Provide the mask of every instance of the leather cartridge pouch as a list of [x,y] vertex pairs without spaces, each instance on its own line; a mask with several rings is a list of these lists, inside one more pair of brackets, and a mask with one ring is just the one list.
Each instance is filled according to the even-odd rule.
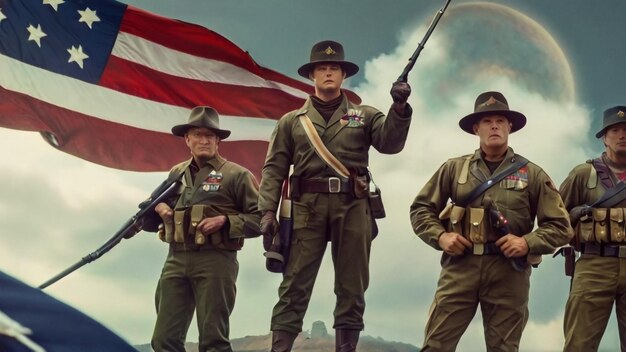
[[579,243],[591,242],[595,242],[594,229],[594,225],[593,216],[589,216],[585,215],[585,216],[581,217],[575,227],[575,235]]
[[375,192],[369,192],[369,201],[372,214],[374,219],[380,219],[385,217],[386,215],[383,202],[382,200],[380,188],[376,187]]
[[198,245],[202,245],[206,243],[206,239],[203,233],[197,227],[200,222],[204,217],[204,206],[197,204],[191,207],[189,223],[188,234],[194,236],[194,242]]
[[175,209],[174,212],[174,241],[180,243],[184,243],[185,231],[185,224],[186,226],[185,217],[186,212],[185,209]]
[[470,208],[469,225],[469,240],[474,243],[483,243],[485,242],[483,234],[485,233],[484,225],[483,221],[484,217],[484,208]]
[[450,208],[449,220],[452,232],[454,232],[463,235],[465,232],[463,228],[463,218],[465,214],[465,208],[456,205],[452,205]]
[[609,212],[610,220],[610,242],[624,242],[625,235],[624,220],[624,208],[610,208],[610,214]]
[[595,238],[597,242],[609,242],[609,232],[608,234],[609,229],[607,215],[608,212],[606,208],[596,208],[592,210],[593,221],[594,223],[594,230]]
[[173,242],[174,236],[174,222],[173,215],[162,217],[161,218],[163,222],[158,227],[158,235],[161,240],[165,242],[169,243]]

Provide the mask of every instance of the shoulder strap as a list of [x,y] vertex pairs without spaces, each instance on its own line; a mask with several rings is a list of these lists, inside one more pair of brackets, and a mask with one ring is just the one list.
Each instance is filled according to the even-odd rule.
[[462,167],[460,175],[458,181],[459,184],[464,184],[468,181],[469,167],[470,161],[473,155],[471,154],[466,157]]
[[589,177],[587,181],[586,187],[589,189],[593,189],[597,187],[598,181],[598,177],[596,169],[594,164],[592,160],[589,163],[590,168]]
[[457,205],[461,207],[465,207],[474,200],[480,195],[493,186],[522,167],[526,165],[529,161],[522,156],[516,155],[517,160],[499,173],[494,175],[477,187],[466,197],[461,201],[457,202]]
[[319,136],[309,117],[306,114],[298,116],[301,122],[307,136],[307,139],[319,157],[335,171],[339,175],[345,178],[348,178],[350,174],[348,170],[326,147]]

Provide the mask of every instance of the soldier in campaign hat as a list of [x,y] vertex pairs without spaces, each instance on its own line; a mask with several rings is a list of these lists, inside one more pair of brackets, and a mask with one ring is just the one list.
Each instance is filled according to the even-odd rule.
[[220,128],[218,113],[211,107],[199,106],[192,109],[187,123],[174,126],[171,133],[184,138],[192,157],[173,167],[166,182],[178,179],[183,183],[176,197],[156,205],[155,213],[144,221],[144,230],[158,231],[160,239],[168,245],[169,250],[156,291],[156,302],[157,318],[151,343],[155,352],[184,352],[185,337],[195,309],[199,334],[199,350],[232,352],[229,337],[229,318],[234,306],[238,271],[237,252],[242,248],[244,240],[244,222],[258,223],[261,214],[257,211],[258,185],[254,177],[247,169],[220,156],[218,149],[220,141],[229,137],[232,132]]
[[398,153],[404,148],[413,110],[407,102],[411,89],[407,83],[394,83],[391,89],[393,102],[387,116],[375,108],[350,102],[341,88],[345,79],[357,73],[359,69],[357,65],[345,59],[343,45],[327,39],[313,45],[309,62],[299,67],[298,74],[313,81],[315,92],[300,109],[287,113],[278,122],[272,136],[263,172],[259,196],[259,208],[263,214],[261,225],[266,250],[272,251],[278,226],[276,215],[281,195],[281,188],[293,164],[293,173],[290,179],[293,220],[293,240],[279,290],[279,300],[274,308],[271,321],[272,339],[272,351],[290,351],[295,338],[302,329],[302,324],[325,249],[330,240],[335,271],[335,293],[337,297],[334,314],[334,327],[336,331],[336,351],[355,351],[360,331],[364,328],[363,315],[365,307],[364,294],[369,282],[368,266],[371,241],[376,232],[368,197],[368,163],[370,146],[385,154]]
[[561,185],[560,190],[566,209],[570,211],[571,221],[575,231],[572,243],[575,249],[581,253],[581,258],[576,262],[569,296],[565,310],[564,324],[565,342],[564,351],[597,351],[614,304],[617,318],[621,345],[621,351],[626,351],[626,273],[626,240],[624,224],[626,213],[626,192],[618,192],[611,199],[611,205],[601,201],[604,194],[611,194],[619,183],[626,181],[626,106],[614,106],[604,111],[602,128],[596,133],[596,137],[603,140],[605,150],[600,156],[574,167]]
[[[462,118],[459,123],[462,130],[479,137],[479,147],[474,153],[446,161],[419,192],[410,208],[411,223],[415,233],[426,243],[442,253],[442,270],[426,326],[424,346],[420,351],[454,351],[459,340],[474,316],[479,303],[481,308],[487,351],[517,351],[523,330],[528,318],[528,299],[531,268],[528,263],[538,262],[539,255],[552,253],[559,246],[568,243],[572,232],[568,217],[559,194],[549,177],[540,167],[517,154],[508,146],[508,136],[526,126],[526,118],[522,113],[511,110],[503,94],[493,91],[480,93],[475,102],[474,112]],[[536,217],[538,228],[532,230]]]

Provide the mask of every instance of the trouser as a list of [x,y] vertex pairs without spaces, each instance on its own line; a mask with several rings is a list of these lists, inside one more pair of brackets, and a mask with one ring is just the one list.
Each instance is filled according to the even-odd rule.
[[513,269],[509,261],[501,255],[466,255],[459,257],[453,257],[443,264],[435,297],[430,310],[425,333],[425,342],[421,351],[455,351],[457,344],[474,316],[479,302],[481,307],[487,351],[518,351],[522,332],[528,319],[528,305],[529,282],[531,269],[520,272]]
[[237,251],[219,250],[183,251],[174,251],[170,249],[156,291],[156,302],[157,318],[151,343],[153,348],[157,352],[185,352],[184,344],[187,332],[196,308],[199,337],[199,352],[233,352],[229,340],[229,317],[234,307],[236,292],[236,280],[238,273]]
[[565,342],[564,351],[568,352],[575,351],[597,351],[608,322],[614,302],[618,324],[621,347],[621,351],[626,352],[626,258],[601,257],[595,255],[583,254],[576,264],[571,290],[565,309],[564,326]]
[[293,217],[293,238],[289,262],[283,275],[283,280],[279,288],[279,302],[274,306],[271,327],[273,331],[280,330],[295,333],[302,331],[302,324],[310,300],[313,286],[329,239],[330,241],[335,277],[334,290],[336,297],[336,303],[334,311],[334,329],[363,330],[363,317],[365,306],[364,294],[369,284],[369,261],[371,241],[372,222],[367,198],[355,200],[350,194],[316,194],[308,193],[302,195],[298,201],[292,201]]

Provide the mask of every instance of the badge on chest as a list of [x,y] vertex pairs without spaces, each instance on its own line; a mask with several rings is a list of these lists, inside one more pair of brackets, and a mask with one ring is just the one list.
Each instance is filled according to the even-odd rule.
[[342,116],[340,123],[344,126],[351,128],[355,128],[362,127],[364,124],[362,113],[360,110],[357,110],[349,109],[346,115]]
[[221,172],[217,172],[213,170],[202,183],[202,188],[204,191],[211,192],[219,191],[223,177],[223,176]]

